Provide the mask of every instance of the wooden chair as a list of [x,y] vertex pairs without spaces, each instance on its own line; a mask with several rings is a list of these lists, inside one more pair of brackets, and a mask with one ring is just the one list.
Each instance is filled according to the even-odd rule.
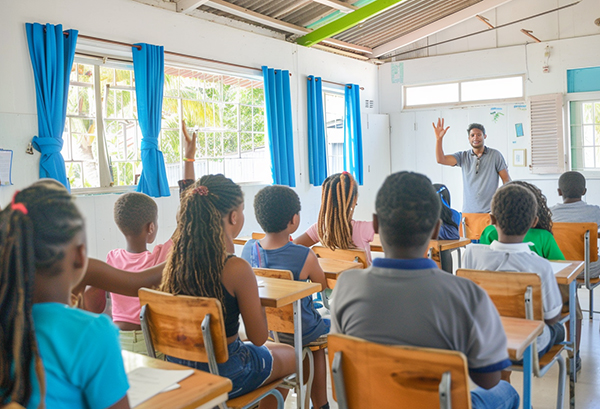
[[358,338],[340,334],[330,334],[329,339],[329,358],[333,384],[333,396],[336,400],[340,409],[376,408],[381,409],[412,408],[451,408],[471,409],[467,360],[462,353],[455,351],[405,346],[392,346],[377,344]]
[[[149,355],[154,358],[156,349],[167,355],[186,360],[208,363],[211,374],[219,375],[217,363],[224,363],[229,359],[221,304],[217,299],[211,298],[178,295],[142,288],[139,292],[140,303],[142,306],[140,319]],[[218,406],[222,409],[229,408],[249,408],[268,395],[274,395],[277,400],[279,409],[283,409],[284,403],[282,395],[276,388],[282,384],[283,378],[261,387],[245,395],[230,400]]]
[[323,246],[316,245],[311,247],[317,256],[317,257],[333,259],[341,260],[358,262],[362,264],[364,269],[368,267],[368,263],[366,254],[365,250],[361,249],[337,249],[333,250]]
[[[278,333],[290,334],[294,334],[294,314],[292,305],[288,305],[281,308],[265,307],[265,311],[269,330],[273,331],[273,337],[275,342],[279,342],[279,338]],[[303,359],[308,357],[309,363],[309,373],[307,382],[305,399],[306,409],[310,408],[310,398],[312,382],[314,377],[314,360],[312,352],[318,350],[327,348],[327,341],[318,341],[303,346]],[[293,275],[291,271],[285,270],[262,268],[252,268],[257,276],[289,280],[293,280]]]
[[[471,280],[485,290],[493,302],[501,316],[538,320],[544,320],[542,297],[541,280],[538,274],[518,272],[484,271],[479,270],[459,269],[457,275]],[[565,361],[561,353],[564,349],[564,345],[555,345],[545,354],[538,359],[537,341],[534,341],[532,346],[533,370],[535,376],[542,377],[556,361],[559,365],[559,371],[557,401],[557,408],[561,409],[563,405],[566,382],[566,370]],[[519,365],[513,365],[510,369],[523,371],[523,367]]]
[[598,227],[596,223],[565,223],[557,222],[553,224],[553,234],[556,241],[563,254],[567,260],[585,261],[584,279],[577,278],[578,284],[586,287],[589,291],[589,317],[593,320],[593,292],[594,288],[600,285],[600,278],[590,278],[590,263],[598,261]]
[[460,236],[468,238],[472,240],[479,240],[480,237],[483,231],[487,226],[491,224],[489,213],[462,213],[462,220],[459,229]]

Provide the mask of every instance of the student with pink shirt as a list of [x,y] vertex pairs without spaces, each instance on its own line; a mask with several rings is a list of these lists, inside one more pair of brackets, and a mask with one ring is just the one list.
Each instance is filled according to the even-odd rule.
[[306,232],[296,239],[294,243],[309,247],[320,242],[325,246],[331,249],[365,249],[368,263],[371,264],[370,244],[373,240],[374,236],[372,221],[356,221],[352,219],[358,196],[357,183],[349,172],[342,172],[328,177],[323,183],[322,196],[322,202],[319,214],[318,222],[311,226]]

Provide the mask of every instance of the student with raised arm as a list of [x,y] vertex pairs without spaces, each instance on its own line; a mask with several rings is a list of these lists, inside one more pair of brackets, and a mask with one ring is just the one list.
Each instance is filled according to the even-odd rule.
[[439,164],[450,166],[458,166],[462,168],[463,184],[463,213],[489,213],[492,198],[498,187],[498,176],[505,183],[511,181],[507,165],[500,151],[485,146],[486,133],[483,125],[475,123],[469,125],[467,130],[469,142],[472,149],[447,155],[443,151],[443,139],[450,126],[444,128],[444,118],[439,118],[437,124],[432,123],[436,138],[436,159]]

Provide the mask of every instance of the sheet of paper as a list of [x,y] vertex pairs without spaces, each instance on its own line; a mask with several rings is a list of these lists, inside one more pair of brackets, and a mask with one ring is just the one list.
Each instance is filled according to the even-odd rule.
[[12,185],[11,176],[11,172],[13,151],[9,150],[0,150],[0,185],[4,186],[5,185]]
[[565,268],[569,266],[569,264],[565,263],[554,262],[550,262],[551,265],[553,270],[553,273],[556,274]]
[[127,394],[130,407],[133,408],[138,405],[177,383],[193,374],[194,370],[167,370],[145,367],[139,367],[127,374],[130,388]]

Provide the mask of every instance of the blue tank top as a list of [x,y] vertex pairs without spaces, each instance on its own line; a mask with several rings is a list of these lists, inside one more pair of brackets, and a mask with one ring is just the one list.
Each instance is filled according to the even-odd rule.
[[[270,250],[266,250],[261,247],[259,241],[252,239],[245,244],[242,253],[242,257],[254,267],[290,270],[293,275],[295,281],[308,281],[298,279],[306,261],[310,249],[304,246],[297,245],[291,242],[278,249]],[[309,296],[302,299],[302,318],[303,344],[308,344],[327,332],[325,324],[319,314],[314,307],[312,297]]]

